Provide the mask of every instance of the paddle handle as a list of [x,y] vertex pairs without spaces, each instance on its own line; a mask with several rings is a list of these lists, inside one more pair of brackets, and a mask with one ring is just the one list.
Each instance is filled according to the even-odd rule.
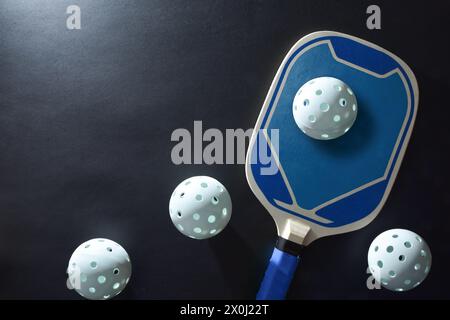
[[299,256],[281,250],[276,247],[273,252],[258,293],[256,299],[259,300],[284,300],[289,287],[292,280],[299,261]]

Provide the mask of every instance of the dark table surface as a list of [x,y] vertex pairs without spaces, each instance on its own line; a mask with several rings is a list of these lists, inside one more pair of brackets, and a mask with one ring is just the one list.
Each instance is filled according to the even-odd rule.
[[[193,129],[193,120],[203,120],[203,128],[252,128],[281,59],[298,39],[310,32],[328,29],[356,35],[382,46],[404,59],[415,72],[420,87],[420,105],[414,132],[396,183],[383,210],[371,225],[353,233],[321,239],[305,249],[289,294],[292,299],[450,298],[450,247],[447,240],[450,223],[449,153],[450,147],[449,65],[448,14],[442,1],[428,1],[415,5],[409,1],[375,1],[382,9],[382,30],[369,31],[366,27],[366,8],[373,1],[265,1],[31,0],[0,0],[0,298],[40,298],[77,299],[81,297],[66,288],[66,267],[72,252],[83,241],[97,237],[114,239],[125,247],[133,261],[132,281],[118,299],[225,298],[254,298],[276,239],[275,225],[248,187],[242,165],[174,165],[171,161],[171,132],[177,128]],[[398,227],[411,229],[425,238],[433,253],[433,265],[428,279],[416,289],[401,294],[383,290],[368,290],[366,286],[367,249],[373,238],[382,231]],[[224,183],[230,191],[234,205],[231,222],[224,232],[211,240],[197,241],[186,238],[174,228],[168,214],[168,200],[173,189],[181,180],[194,175],[210,175]],[[66,7],[72,4],[80,5],[82,14],[82,30],[66,30]]]

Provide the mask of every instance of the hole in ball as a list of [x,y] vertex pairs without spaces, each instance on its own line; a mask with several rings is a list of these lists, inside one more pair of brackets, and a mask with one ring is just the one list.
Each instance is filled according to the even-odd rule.
[[325,112],[329,111],[330,107],[328,103],[321,103],[319,108],[321,108],[319,109],[323,112]]
[[201,233],[202,229],[201,231],[201,228],[197,227],[192,230],[197,234]]

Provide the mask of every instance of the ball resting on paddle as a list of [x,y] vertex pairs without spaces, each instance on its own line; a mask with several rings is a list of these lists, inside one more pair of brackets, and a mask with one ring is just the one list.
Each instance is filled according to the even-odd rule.
[[297,125],[305,134],[314,139],[327,140],[338,138],[350,130],[356,118],[358,109],[357,102],[355,95],[351,88],[341,80],[331,77],[320,77],[309,81],[300,87],[295,96],[292,107],[294,119]]

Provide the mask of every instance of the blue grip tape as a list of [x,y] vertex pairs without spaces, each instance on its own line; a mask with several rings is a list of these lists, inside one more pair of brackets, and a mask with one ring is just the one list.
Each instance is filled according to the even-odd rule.
[[281,300],[285,298],[287,292],[293,277],[299,261],[299,257],[282,251],[276,248],[275,248],[272,255],[263,280],[256,298],[258,300]]

